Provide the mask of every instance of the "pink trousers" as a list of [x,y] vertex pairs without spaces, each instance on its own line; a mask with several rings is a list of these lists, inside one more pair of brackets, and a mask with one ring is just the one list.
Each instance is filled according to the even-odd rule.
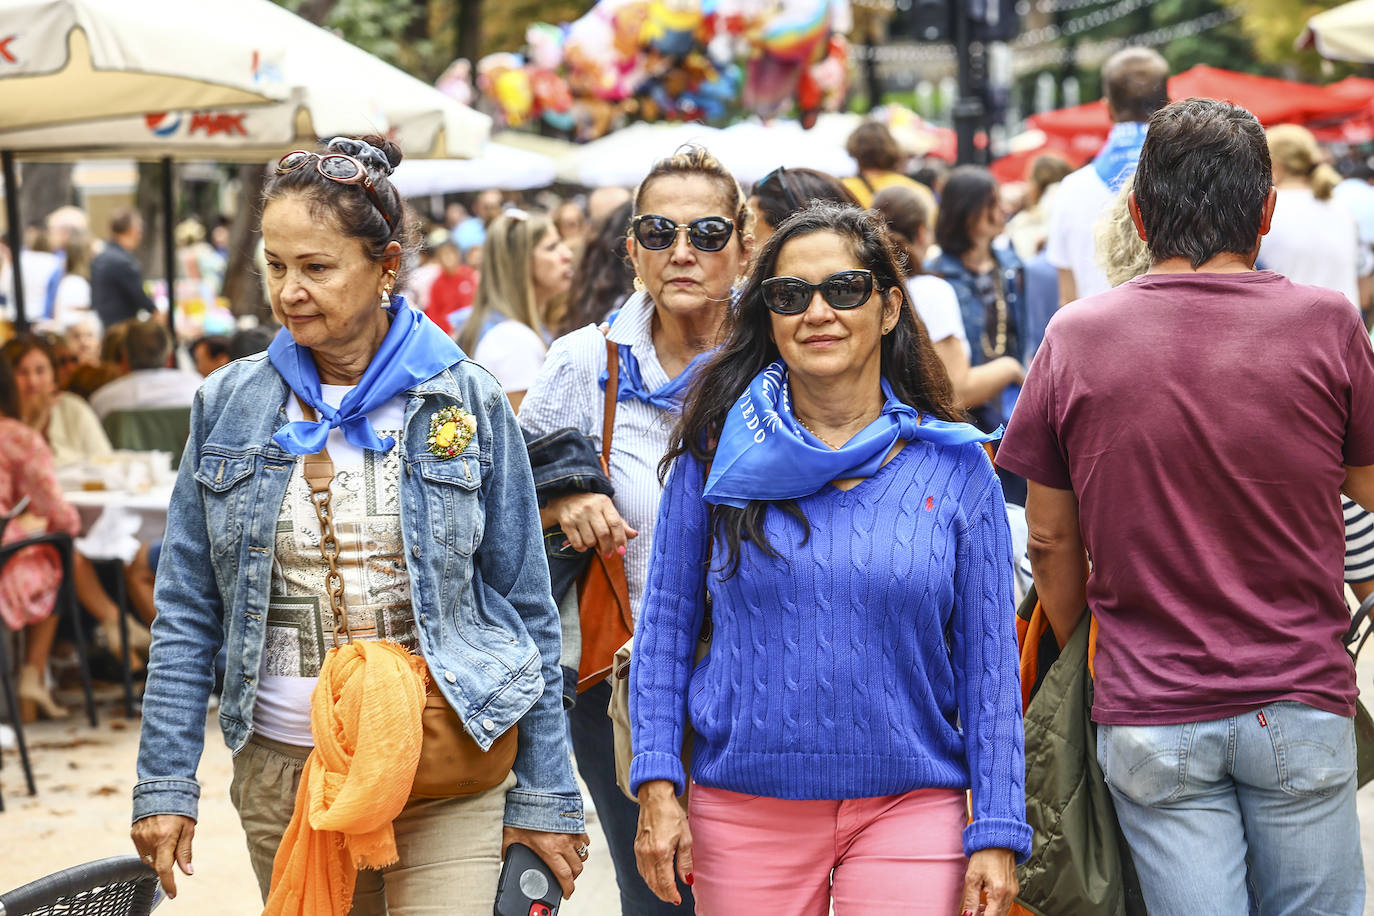
[[828,916],[833,897],[835,916],[892,913],[937,916],[958,916],[967,861],[962,852],[962,832],[968,817],[964,791],[936,789],[918,790],[895,796],[839,801],[791,801],[693,785],[689,805],[696,912],[702,916],[758,916],[763,913],[790,916]]

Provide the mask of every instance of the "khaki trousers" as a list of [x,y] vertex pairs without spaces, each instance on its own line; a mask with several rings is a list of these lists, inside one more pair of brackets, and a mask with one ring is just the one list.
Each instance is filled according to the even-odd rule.
[[[502,785],[475,796],[450,799],[411,801],[393,823],[399,862],[382,870],[359,870],[351,916],[413,916],[417,914],[451,914],[455,916],[491,916],[499,874],[505,795],[516,782],[512,773]],[[292,815],[301,774],[310,749],[255,736],[234,759],[230,795],[245,831],[250,856],[264,902],[268,895],[275,853]]]

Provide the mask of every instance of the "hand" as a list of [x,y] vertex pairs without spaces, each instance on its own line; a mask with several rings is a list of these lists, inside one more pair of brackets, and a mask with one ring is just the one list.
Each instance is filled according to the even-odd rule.
[[165,892],[169,898],[176,898],[176,887],[173,868],[173,862],[188,876],[195,874],[192,863],[192,843],[196,822],[191,818],[180,815],[155,815],[141,819],[133,824],[131,834],[136,849],[141,858],[155,869]]
[[546,510],[556,518],[570,546],[579,552],[595,548],[605,558],[618,551],[623,555],[627,541],[637,536],[638,532],[628,526],[616,509],[611,499],[603,494],[589,493],[573,493],[551,500]]
[[537,831],[507,826],[503,829],[502,857],[504,861],[506,851],[512,843],[520,843],[532,849],[553,872],[561,885],[563,899],[570,898],[574,890],[575,880],[583,870],[585,860],[577,855],[578,848],[585,850],[590,846],[590,839],[587,834],[571,834]]
[[966,875],[961,907],[961,916],[1006,916],[1019,890],[1019,886],[1016,875],[1014,854],[1010,850],[991,848],[977,851],[970,857]]
[[673,783],[666,780],[655,780],[643,784],[639,791],[640,814],[634,848],[639,872],[649,887],[661,900],[678,905],[682,902],[674,875],[674,857],[677,864],[677,875],[684,884],[692,885],[692,838],[686,817],[676,797]]

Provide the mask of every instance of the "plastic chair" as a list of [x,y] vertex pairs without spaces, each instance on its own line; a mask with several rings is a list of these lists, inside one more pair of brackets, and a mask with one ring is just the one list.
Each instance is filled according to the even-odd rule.
[[[70,536],[64,533],[37,536],[13,542],[0,547],[0,574],[8,561],[25,548],[43,544],[51,545],[58,551],[62,566],[62,582],[58,593],[55,613],[67,613],[74,625],[82,684],[89,721],[92,727],[98,725],[84,634],[81,626],[72,575],[73,542]],[[10,711],[29,795],[37,795],[19,710],[17,691],[13,678],[14,667],[8,653],[7,640],[0,637],[0,687],[3,691],[6,707]],[[9,522],[23,512],[29,501],[25,498],[5,515],[0,515],[0,539]],[[0,812],[5,809],[0,795]]]
[[147,916],[162,900],[156,872],[136,855],[109,858],[78,865],[39,879],[0,896],[0,916]]
[[172,468],[177,466],[189,435],[190,405],[183,407],[157,408],[140,408],[112,411],[103,419],[103,425],[114,448],[139,451],[158,450],[169,452],[172,456]]

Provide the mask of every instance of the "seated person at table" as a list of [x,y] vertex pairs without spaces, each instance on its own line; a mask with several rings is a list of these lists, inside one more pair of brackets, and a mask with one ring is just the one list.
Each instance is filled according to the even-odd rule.
[[[63,532],[74,535],[80,531],[80,521],[76,510],[64,499],[57,484],[51,452],[40,435],[19,419],[19,390],[8,362],[0,357],[0,515],[9,515],[25,499],[29,500],[25,510],[3,527],[3,543],[9,544],[45,533]],[[23,549],[0,570],[0,619],[11,630],[26,629],[26,650],[21,662],[18,692],[21,720],[28,722],[40,715],[52,719],[64,718],[68,712],[54,701],[46,686],[48,661],[59,621],[53,613],[63,571],[57,550],[46,544]],[[73,571],[78,597],[99,620],[107,641],[114,646],[118,641],[117,607],[101,589],[90,564],[75,553]]]
[[231,362],[230,349],[230,338],[225,335],[207,335],[197,340],[191,347],[191,351],[197,371],[201,376],[207,376],[217,369]]
[[102,387],[91,396],[91,406],[102,420],[115,411],[190,406],[201,381],[201,376],[178,369],[167,368],[172,351],[172,340],[165,328],[154,319],[131,322],[125,334],[124,356],[130,374]]
[[70,464],[111,453],[111,445],[98,419],[86,402],[77,395],[58,389],[56,364],[49,346],[35,335],[23,334],[7,342],[0,351],[12,370],[16,387],[18,418],[45,439],[57,466]]

